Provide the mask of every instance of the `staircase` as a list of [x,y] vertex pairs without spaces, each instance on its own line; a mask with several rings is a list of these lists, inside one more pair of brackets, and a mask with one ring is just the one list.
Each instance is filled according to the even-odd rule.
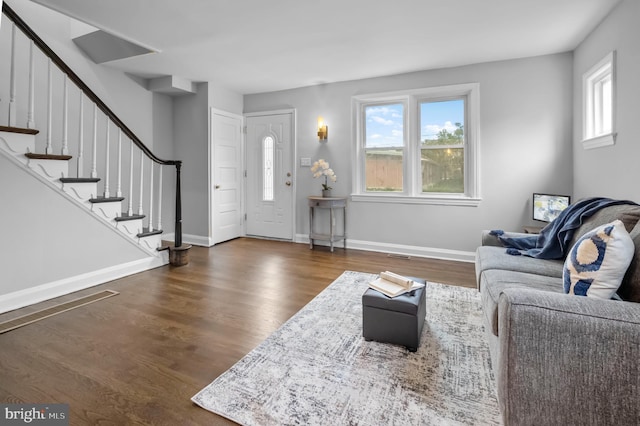
[[159,256],[158,249],[162,249],[160,222],[155,229],[149,219],[147,227],[143,226],[146,216],[140,211],[133,213],[130,205],[128,211],[123,210],[122,204],[125,199],[118,190],[116,196],[112,196],[108,193],[98,196],[98,184],[101,178],[69,177],[69,163],[73,157],[69,155],[41,154],[35,153],[35,137],[39,132],[38,130],[12,127],[0,126],[0,150],[15,162],[22,164],[40,177],[44,183],[59,190],[62,196],[70,198],[77,203],[79,207],[87,209],[101,219],[113,226],[116,230],[129,238],[133,239],[152,256]]
[[[170,263],[179,266],[188,263],[188,245],[182,245],[182,230],[180,184],[181,161],[165,160],[155,155],[124,123],[4,1],[2,5],[2,24],[0,28],[0,58],[9,58],[0,65],[0,155],[26,170],[42,183],[72,202],[74,208],[82,209],[95,217],[130,244],[134,244],[151,259],[154,266]],[[174,244],[163,244],[162,213],[171,212],[163,203],[175,199]],[[175,180],[169,172],[164,176],[166,167],[175,168]],[[2,288],[0,288],[0,313],[2,310]]]

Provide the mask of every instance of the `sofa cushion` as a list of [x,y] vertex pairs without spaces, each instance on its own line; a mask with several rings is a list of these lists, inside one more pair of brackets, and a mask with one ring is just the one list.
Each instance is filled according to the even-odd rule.
[[[496,337],[498,334],[498,304],[501,293],[506,288],[519,288],[534,289],[558,293],[563,293],[561,277],[556,277],[540,275],[536,274],[503,270],[492,269],[483,271],[480,280],[481,282],[480,287],[482,307],[486,322],[490,327],[492,332]],[[520,256],[519,259],[525,259]],[[542,260],[535,260],[539,262]]]
[[565,293],[604,299],[611,299],[621,284],[622,280],[633,257],[635,248],[631,238],[620,220],[616,220],[611,223],[600,226],[582,236],[570,250],[564,265],[563,276],[563,286]]
[[476,251],[476,256],[475,263],[477,283],[480,285],[480,277],[483,271],[495,269],[528,273],[554,277],[558,278],[562,278],[563,260],[557,260],[537,259],[525,256],[514,256],[506,253],[506,248],[502,247],[486,246],[480,246]]
[[612,222],[617,219],[621,220],[625,226],[625,228],[629,233],[634,228],[640,219],[640,205],[622,204],[607,207],[600,210],[585,220],[585,222],[577,229],[576,229],[569,245],[571,248],[583,235],[599,226]]
[[635,249],[634,255],[625,275],[621,285],[617,293],[623,300],[640,303],[640,222],[639,222],[630,233],[631,238],[634,243]]

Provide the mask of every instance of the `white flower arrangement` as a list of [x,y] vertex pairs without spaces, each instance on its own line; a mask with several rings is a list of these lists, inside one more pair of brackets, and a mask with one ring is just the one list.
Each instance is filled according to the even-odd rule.
[[314,162],[311,168],[312,173],[314,178],[324,177],[324,182],[322,185],[323,190],[331,190],[332,188],[328,185],[328,181],[331,180],[331,182],[336,182],[337,178],[334,171],[330,167],[328,161],[327,163],[324,159],[320,159]]

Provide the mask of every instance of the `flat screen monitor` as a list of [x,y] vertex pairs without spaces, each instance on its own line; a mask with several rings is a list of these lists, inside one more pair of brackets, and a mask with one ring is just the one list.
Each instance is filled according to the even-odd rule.
[[544,222],[551,222],[559,216],[562,211],[570,205],[570,196],[553,194],[533,193],[533,219]]

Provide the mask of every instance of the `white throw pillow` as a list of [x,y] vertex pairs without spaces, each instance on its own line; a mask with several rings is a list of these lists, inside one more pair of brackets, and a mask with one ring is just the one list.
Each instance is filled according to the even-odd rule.
[[635,249],[634,243],[620,220],[616,220],[608,224],[603,225],[587,233],[578,240],[569,252],[564,264],[563,277],[564,293],[606,299],[611,299],[619,287],[633,257]]

